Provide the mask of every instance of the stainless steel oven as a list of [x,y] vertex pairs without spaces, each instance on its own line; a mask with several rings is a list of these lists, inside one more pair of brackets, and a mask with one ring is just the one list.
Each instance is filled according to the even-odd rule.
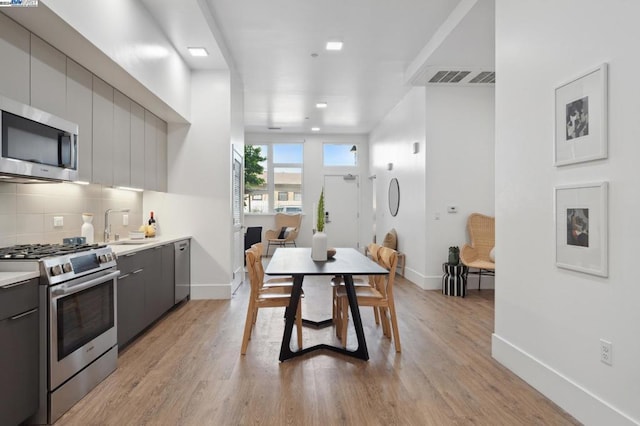
[[113,268],[94,274],[49,287],[49,342],[50,388],[56,389],[97,358],[114,347],[117,343],[116,316],[116,282],[119,272]]
[[108,246],[90,245],[31,244],[0,248],[1,267],[8,270],[23,271],[39,271],[40,278],[39,303],[40,368],[39,409],[35,416],[29,420],[29,424],[52,424],[99,383],[117,368],[117,278],[120,273],[117,269],[116,256]]

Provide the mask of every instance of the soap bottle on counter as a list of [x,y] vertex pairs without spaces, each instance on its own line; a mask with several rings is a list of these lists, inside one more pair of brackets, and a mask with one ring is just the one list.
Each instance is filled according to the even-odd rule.
[[83,223],[81,227],[81,236],[86,238],[86,244],[94,244],[94,228],[92,224],[93,217],[93,213],[83,213],[82,216]]

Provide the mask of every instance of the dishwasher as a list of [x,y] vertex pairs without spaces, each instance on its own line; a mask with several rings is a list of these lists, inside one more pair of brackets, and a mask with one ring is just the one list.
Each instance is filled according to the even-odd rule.
[[190,240],[183,240],[174,243],[175,271],[175,302],[176,304],[183,300],[190,298]]

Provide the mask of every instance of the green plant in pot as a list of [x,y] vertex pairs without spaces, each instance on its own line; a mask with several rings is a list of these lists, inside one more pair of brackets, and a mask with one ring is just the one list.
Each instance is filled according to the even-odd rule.
[[459,252],[460,252],[459,247],[455,246],[451,246],[453,247],[449,247],[448,262],[446,262],[450,265],[457,265],[460,263]]
[[324,189],[322,189],[317,208],[316,231],[312,238],[312,245],[311,256],[314,261],[327,261],[327,236],[324,232],[325,221],[324,220]]
[[322,189],[317,208],[317,217],[316,230],[319,232],[324,232],[324,224],[325,226],[324,218],[325,214],[324,209],[324,189]]

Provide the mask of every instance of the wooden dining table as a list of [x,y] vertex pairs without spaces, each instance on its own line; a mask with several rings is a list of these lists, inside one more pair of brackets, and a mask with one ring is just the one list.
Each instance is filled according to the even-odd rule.
[[[367,347],[361,320],[356,293],[353,282],[353,275],[385,275],[389,272],[355,249],[351,248],[337,248],[335,256],[327,261],[312,261],[310,248],[277,248],[265,270],[265,274],[275,276],[294,276],[289,307],[286,308],[285,319],[285,326],[279,360],[283,361],[315,351],[326,349],[364,360],[369,360]],[[358,344],[356,349],[352,350],[327,344],[321,344],[292,351],[290,345],[297,307],[299,302],[305,276],[343,276]]]

